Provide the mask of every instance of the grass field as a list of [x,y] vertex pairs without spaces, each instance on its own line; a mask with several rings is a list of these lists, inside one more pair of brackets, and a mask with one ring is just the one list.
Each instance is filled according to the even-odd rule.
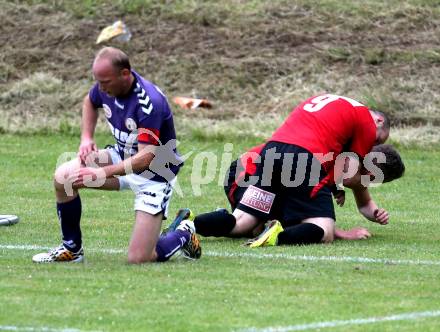
[[[350,194],[345,208],[337,208],[338,225],[345,229],[358,225],[367,226],[374,235],[371,239],[357,242],[336,242],[331,245],[261,248],[252,250],[241,246],[242,240],[202,238],[204,255],[200,261],[192,262],[177,258],[168,263],[137,266],[130,266],[125,263],[127,245],[133,223],[132,194],[91,191],[82,191],[83,211],[82,224],[86,257],[85,264],[36,265],[31,262],[32,255],[42,250],[59,244],[59,228],[55,212],[51,177],[59,154],[77,150],[77,135],[45,135],[23,136],[4,134],[0,136],[1,192],[0,201],[1,213],[16,214],[22,218],[20,224],[0,229],[0,331],[297,331],[301,330],[342,331],[438,331],[440,324],[440,256],[440,231],[438,205],[439,190],[438,167],[440,156],[438,148],[400,148],[408,171],[403,179],[372,190],[375,200],[391,211],[391,224],[385,227],[364,221],[356,211]],[[187,162],[180,175],[183,196],[175,195],[171,203],[171,217],[179,207],[189,206],[198,214],[226,204],[222,190],[216,182],[201,186],[202,196],[193,196],[190,182],[194,155]],[[220,158],[226,141],[182,136],[181,152],[200,151],[213,152]],[[231,138],[234,155],[258,142]],[[98,135],[98,141],[101,146],[112,140],[108,135]]]
[[[20,224],[0,228],[0,331],[84,332],[99,331],[220,331],[248,332],[327,331],[440,331],[440,231],[438,205],[440,186],[438,167],[440,160],[440,79],[440,7],[437,0],[276,0],[166,0],[0,0],[0,213],[20,215]],[[203,254],[201,261],[189,262],[177,257],[168,263],[137,266],[126,265],[126,251],[134,219],[132,193],[82,191],[83,213],[82,223],[86,261],[78,265],[35,265],[30,257],[59,244],[60,237],[51,178],[60,154],[78,149],[78,125],[82,98],[93,83],[90,68],[95,53],[103,46],[94,43],[101,29],[121,18],[134,35],[128,44],[108,43],[127,52],[135,69],[160,87],[170,99],[178,95],[210,99],[213,109],[182,110],[172,104],[181,153],[191,155],[179,176],[181,195],[175,194],[171,202],[171,220],[179,207],[190,207],[198,214],[227,204],[219,183],[221,163],[228,157],[227,144],[232,143],[234,156],[267,138],[297,103],[322,91],[348,96],[391,115],[393,122],[391,140],[397,144],[407,166],[405,178],[372,190],[375,200],[391,212],[391,225],[381,226],[361,219],[349,194],[345,208],[336,208],[339,227],[367,226],[374,236],[368,240],[302,247],[244,248],[241,240],[202,238]],[[99,146],[112,142],[112,138],[103,132],[101,120],[98,127]],[[217,164],[199,166],[203,156],[215,155]]]

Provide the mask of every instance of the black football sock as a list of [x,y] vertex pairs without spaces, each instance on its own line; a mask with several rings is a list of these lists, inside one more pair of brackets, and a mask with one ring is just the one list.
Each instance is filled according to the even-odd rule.
[[219,210],[207,213],[201,214],[195,217],[194,222],[195,227],[197,233],[203,236],[210,236],[219,237],[228,236],[234,227],[236,223],[235,217],[226,210],[222,209],[223,210]]
[[278,245],[304,245],[311,244],[320,243],[324,235],[324,230],[320,227],[314,224],[308,223],[301,224],[285,228],[283,232],[278,235]]
[[64,246],[69,250],[73,252],[76,252],[80,250],[82,243],[81,231],[80,227],[80,223],[82,208],[80,196],[79,195],[71,201],[63,203],[57,203],[57,210],[58,216],[61,226],[63,241]]

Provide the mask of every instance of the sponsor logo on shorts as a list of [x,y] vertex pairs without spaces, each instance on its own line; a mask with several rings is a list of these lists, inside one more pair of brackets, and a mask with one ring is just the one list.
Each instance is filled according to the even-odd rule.
[[156,197],[157,195],[156,193],[147,191],[143,191],[142,194],[153,197]]
[[159,206],[158,204],[154,204],[146,201],[144,199],[143,203],[144,205],[152,207],[156,209],[160,208],[159,207]]
[[240,202],[242,204],[264,213],[269,214],[274,201],[276,195],[272,193],[253,186],[252,185],[247,188]]

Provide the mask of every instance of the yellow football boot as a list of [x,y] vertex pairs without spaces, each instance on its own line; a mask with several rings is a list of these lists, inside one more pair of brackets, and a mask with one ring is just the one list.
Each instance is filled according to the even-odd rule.
[[248,242],[249,247],[253,248],[265,246],[276,246],[278,241],[278,235],[284,230],[280,222],[276,220],[273,220],[266,223],[266,226],[262,233],[257,237],[253,239]]

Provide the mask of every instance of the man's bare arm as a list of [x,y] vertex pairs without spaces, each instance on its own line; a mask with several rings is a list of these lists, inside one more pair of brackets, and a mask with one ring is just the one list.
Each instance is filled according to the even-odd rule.
[[94,140],[94,134],[97,122],[98,117],[98,113],[97,111],[91,102],[88,95],[83,100],[82,112],[81,133],[81,140],[79,149],[78,156],[84,164],[88,155],[92,152],[98,150],[96,144]]
[[[363,185],[361,181],[361,173],[360,168],[353,177],[343,179],[343,183],[344,187],[350,188],[354,195],[359,212],[367,219],[371,221],[379,223],[383,225],[387,224],[389,217],[388,213],[385,209],[379,208],[369,193],[368,188]],[[356,166],[359,164],[355,161],[348,157],[345,162],[345,169]]]

